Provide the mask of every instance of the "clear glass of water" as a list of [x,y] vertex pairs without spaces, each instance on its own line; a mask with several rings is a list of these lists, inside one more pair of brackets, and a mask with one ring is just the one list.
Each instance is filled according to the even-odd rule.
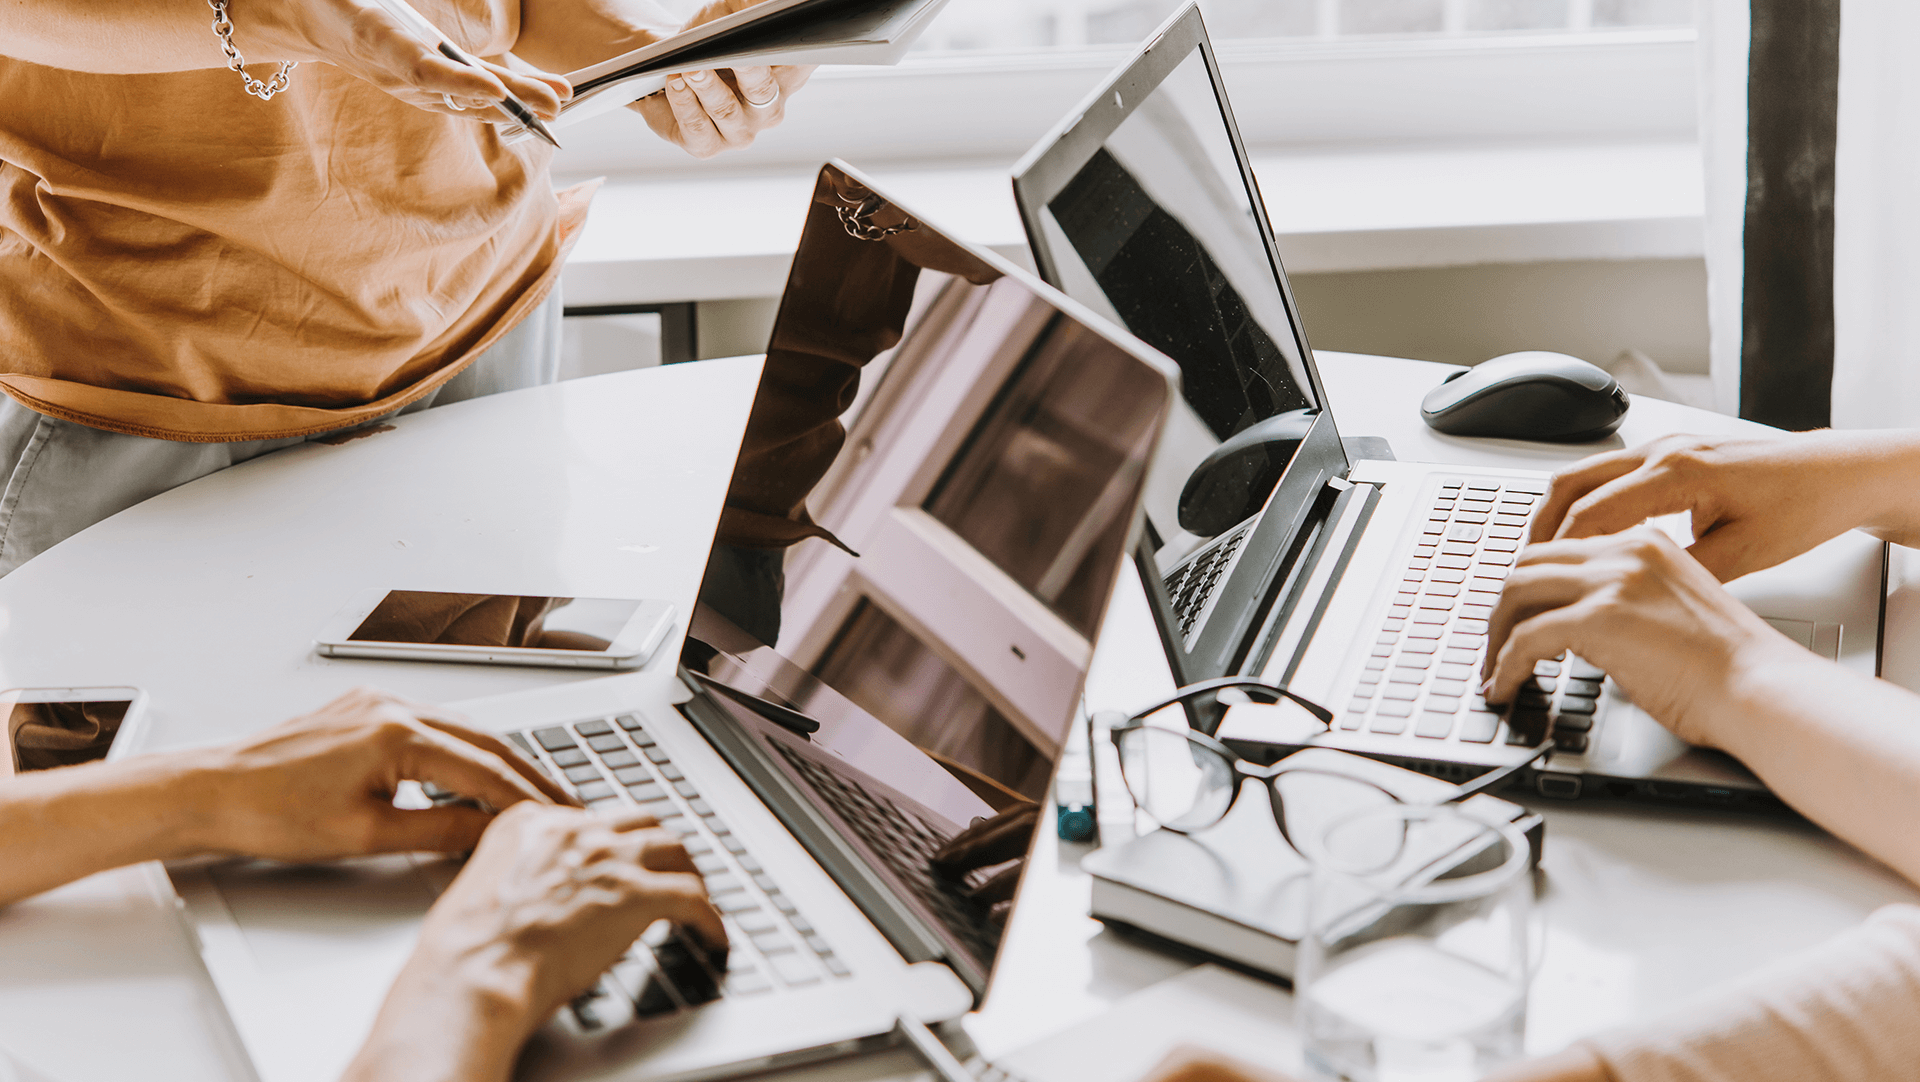
[[1533,893],[1527,840],[1511,823],[1486,819],[1456,805],[1373,807],[1324,825],[1314,852],[1307,930],[1301,941],[1296,973],[1298,1019],[1308,1068],[1320,1077],[1348,1082],[1469,1082],[1522,1054],[1529,977],[1529,930]]

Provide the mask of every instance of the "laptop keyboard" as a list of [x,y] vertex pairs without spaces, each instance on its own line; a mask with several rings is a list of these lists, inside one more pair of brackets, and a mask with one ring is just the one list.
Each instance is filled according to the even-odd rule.
[[932,874],[931,859],[945,841],[929,823],[866,788],[785,747],[775,745],[784,758],[941,921],[979,955],[991,959],[997,946],[998,932],[985,911],[957,885]]
[[1190,647],[1194,630],[1223,583],[1234,560],[1260,518],[1256,515],[1214,541],[1186,562],[1177,566],[1164,577],[1164,585],[1183,640]]
[[1414,741],[1539,746],[1551,722],[1557,750],[1580,754],[1588,749],[1605,674],[1573,655],[1541,662],[1508,711],[1490,706],[1479,696],[1480,668],[1487,644],[1488,619],[1523,541],[1529,520],[1549,488],[1541,481],[1480,478],[1443,478],[1394,600],[1383,621],[1352,698],[1337,723],[1342,730],[1405,736]]
[[725,996],[755,996],[850,976],[849,968],[687,777],[633,714],[508,734],[549,776],[563,780],[589,808],[637,807],[681,837],[728,929],[731,943],[724,959],[715,958],[665,922],[656,925],[619,960],[595,987],[572,1004],[576,1021],[590,1030],[673,1013]]

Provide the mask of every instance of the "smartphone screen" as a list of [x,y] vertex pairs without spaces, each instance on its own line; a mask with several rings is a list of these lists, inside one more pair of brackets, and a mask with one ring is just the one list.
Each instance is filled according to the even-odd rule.
[[347,639],[353,641],[505,647],[590,653],[606,651],[642,603],[631,599],[577,598],[405,591],[389,591]]
[[0,695],[0,705],[5,708],[13,771],[22,772],[82,764],[105,758],[126,717],[130,702],[125,699],[98,701],[24,702],[14,695]]

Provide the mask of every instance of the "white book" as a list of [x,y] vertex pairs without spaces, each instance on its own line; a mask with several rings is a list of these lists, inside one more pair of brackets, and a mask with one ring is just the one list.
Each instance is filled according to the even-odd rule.
[[753,6],[662,39],[644,47],[566,75],[576,94],[563,108],[555,126],[565,126],[617,109],[662,89],[671,75],[690,71],[741,66],[843,64],[884,66],[897,63],[948,0],[763,0]]
[[[1268,802],[1256,788],[1248,787],[1222,822],[1188,836],[1160,829],[1085,856],[1080,865],[1092,878],[1091,916],[1241,970],[1291,980],[1297,944],[1304,931],[1309,866],[1283,839]],[[1399,767],[1329,749],[1298,751],[1302,765],[1318,759],[1319,765],[1353,771],[1409,801],[1442,800],[1455,788],[1450,783]],[[1480,793],[1465,803],[1487,817],[1512,821],[1528,836],[1536,861],[1545,821],[1522,806]]]

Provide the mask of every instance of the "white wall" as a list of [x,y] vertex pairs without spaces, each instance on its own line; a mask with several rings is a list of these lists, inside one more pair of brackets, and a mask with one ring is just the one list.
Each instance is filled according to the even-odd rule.
[[1317,349],[1361,352],[1465,364],[1524,349],[1555,349],[1605,366],[1626,349],[1637,349],[1671,372],[1704,373],[1709,369],[1705,266],[1701,259],[1551,262],[1294,275],[1290,280],[1312,344]]

